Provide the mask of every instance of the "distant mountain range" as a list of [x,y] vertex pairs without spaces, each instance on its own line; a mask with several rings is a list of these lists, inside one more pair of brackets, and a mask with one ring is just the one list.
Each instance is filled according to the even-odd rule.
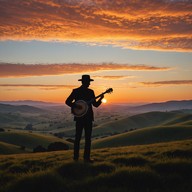
[[[140,113],[154,111],[170,111],[186,109],[191,109],[192,111],[192,100],[183,100],[179,101],[171,101],[156,103],[152,103],[141,105],[139,104],[135,106],[130,106],[129,104],[119,105],[114,105],[110,106],[112,110],[117,109],[125,111],[129,111],[131,113]],[[22,100],[18,101],[0,101],[0,104],[5,104],[1,106],[0,107],[0,112],[6,112],[2,110],[7,109],[9,108],[11,111],[11,106],[25,106],[26,109],[26,106],[39,107],[37,108],[51,107],[66,106],[64,102],[62,103],[56,103],[39,101],[25,100]],[[16,109],[18,109],[13,107],[14,112]],[[4,106],[6,105],[12,105],[10,106]]]
[[40,101],[26,100],[20,100],[16,101],[0,101],[1,104],[17,105],[22,105],[37,106],[41,106],[39,107],[43,106],[41,107],[46,106],[55,106],[65,104],[63,103],[46,102]]
[[170,111],[186,109],[192,109],[192,100],[183,100],[179,101],[170,101],[158,103],[154,103],[142,105],[137,106],[133,107],[127,107],[128,110],[132,112],[141,112],[158,111]]

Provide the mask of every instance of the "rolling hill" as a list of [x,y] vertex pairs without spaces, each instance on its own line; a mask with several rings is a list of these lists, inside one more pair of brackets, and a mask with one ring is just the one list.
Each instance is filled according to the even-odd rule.
[[28,114],[12,113],[0,113],[0,125],[6,124],[9,125],[13,124],[17,125],[18,122],[18,124],[23,123],[28,123],[32,122],[36,123],[40,121],[43,121],[49,119],[45,116],[47,115],[42,115],[38,113],[32,114]]
[[192,109],[192,100],[185,100],[181,101],[170,101],[158,103],[154,103],[142,105],[134,107],[127,107],[127,109],[133,112],[137,112],[141,113],[141,112],[158,111],[170,111],[177,110],[188,109]]
[[49,122],[53,116],[56,116],[55,112],[50,111],[49,109],[45,109],[31,106],[25,105],[14,105],[4,104],[0,104],[0,128],[8,128],[23,129],[25,128],[27,124],[34,124],[32,125],[40,124],[43,122]]
[[[192,120],[192,114],[183,113],[179,111],[175,112],[151,112],[139,114],[124,118],[120,119],[112,120],[106,123],[104,123],[100,125],[94,126],[92,134],[92,137],[97,139],[99,138],[106,137],[122,133],[129,132],[135,130],[142,129],[147,127],[164,126],[169,126],[177,124],[180,125],[190,125]],[[67,130],[63,132],[66,138],[67,137],[73,137],[76,131],[72,130]]]
[[3,142],[0,142],[0,154],[13,154],[26,153],[26,151],[22,150],[21,147],[20,147],[16,145],[11,144]]
[[[92,156],[95,160],[93,164],[86,163],[81,159],[77,162],[72,160],[73,153],[72,150],[40,153],[9,155],[0,155],[0,191],[5,192],[80,192],[84,191],[89,192],[105,192],[109,191],[114,192],[125,192],[129,191],[136,192],[191,192],[192,186],[192,152],[191,148],[192,144],[192,140],[174,142],[132,146],[92,150]],[[81,152],[81,158],[83,155]]]
[[[192,137],[192,126],[190,125],[186,125],[185,121],[184,124],[175,125],[150,127],[136,130],[129,132],[124,133],[113,136],[111,136],[104,138],[96,140],[92,143],[93,148],[117,147],[122,146],[139,145],[157,143],[164,142],[168,142],[180,140],[191,139]],[[192,122],[191,120],[190,123]]]
[[0,101],[0,103],[4,104],[15,105],[25,105],[37,107],[53,106],[64,105],[64,103],[58,103],[46,102],[42,101],[26,100],[18,100],[14,101]]
[[165,125],[172,125],[176,123],[183,123],[192,120],[192,114],[188,114],[177,112],[147,112],[149,113],[144,113],[136,115],[114,121],[109,122],[101,125],[94,128],[93,132],[93,136],[95,137],[102,136],[106,136],[118,133],[121,133],[126,132],[132,130],[139,129],[147,127]]
[[[61,142],[65,143],[70,147],[72,147],[72,144],[64,140],[50,135],[46,135],[35,133],[24,132],[18,131],[11,131],[9,132],[1,132],[0,135],[0,142],[4,142],[4,144],[9,144],[19,147],[23,146],[26,147],[27,150],[31,151],[36,147],[39,145],[40,145],[46,148],[50,143],[57,142]],[[2,145],[1,151],[0,149],[0,154],[4,154],[3,153],[5,150]]]
[[4,104],[0,103],[0,113],[43,113],[48,112],[44,110],[36,107],[25,105],[20,105],[16,106],[14,105]]
[[13,128],[18,129],[16,128],[23,129],[25,128],[27,124],[32,123],[32,124],[36,124],[47,121],[48,123],[49,119],[49,115],[38,113],[15,113],[9,112],[11,113],[0,113],[0,128]]

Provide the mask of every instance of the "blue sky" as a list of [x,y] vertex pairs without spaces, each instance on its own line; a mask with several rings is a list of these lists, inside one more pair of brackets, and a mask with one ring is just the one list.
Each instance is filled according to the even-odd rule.
[[171,66],[180,65],[184,67],[191,64],[192,56],[191,52],[160,51],[140,50],[136,50],[126,49],[121,47],[117,47],[110,45],[103,46],[99,46],[95,45],[91,46],[85,43],[71,42],[66,43],[62,42],[53,42],[31,41],[4,41],[0,43],[0,54],[1,62],[16,63],[28,63],[32,64],[39,63],[87,63],[91,62],[94,63],[109,62],[129,64],[139,64],[162,65],[167,65]]

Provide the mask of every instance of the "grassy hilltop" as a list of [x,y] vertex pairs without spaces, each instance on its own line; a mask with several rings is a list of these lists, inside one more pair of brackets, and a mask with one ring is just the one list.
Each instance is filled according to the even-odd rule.
[[129,132],[124,133],[109,137],[101,139],[96,140],[92,143],[94,148],[113,147],[125,146],[134,145],[148,144],[164,142],[170,141],[174,141],[192,138],[192,126],[190,125],[173,125],[169,126],[162,126],[150,127],[136,130]]
[[11,154],[24,153],[24,152],[19,146],[11,144],[5,142],[1,142],[0,140],[0,154]]
[[[190,113],[184,113],[180,111],[170,112],[164,112],[152,111],[154,112],[150,112],[138,114],[126,117],[109,120],[106,122],[101,124],[94,127],[93,134],[92,132],[93,137],[98,137],[109,136],[134,130],[141,129],[148,127],[165,126],[183,125],[184,124],[192,125],[192,114]],[[63,132],[67,135],[71,135],[74,134],[74,130],[67,130]],[[97,121],[96,119],[96,123],[97,125]]]
[[[114,147],[134,145],[149,144],[155,143],[188,139],[192,138],[192,114],[188,113],[178,112],[148,112],[118,119],[113,119],[106,123],[101,123],[101,125],[94,127],[93,132],[93,148],[97,148]],[[0,132],[0,154],[21,153],[32,151],[38,144],[46,148],[51,143],[56,141],[65,143],[71,148],[73,144],[66,141],[68,137],[74,139],[75,130],[62,129],[60,132],[65,134],[65,139],[62,139],[61,139],[50,134],[42,134],[38,131],[14,130],[15,129],[7,130],[7,128],[5,132]],[[23,146],[27,149],[25,151],[17,150]],[[56,129],[58,135],[60,129]],[[6,143],[11,145],[7,146]]]
[[148,192],[174,192],[182,192],[180,191],[190,192],[192,188],[192,147],[192,140],[186,140],[182,141],[164,143],[114,148],[106,148],[94,150],[92,152],[92,156],[96,159],[95,163],[91,164],[84,163],[81,159],[79,162],[72,162],[72,151],[67,151],[51,152],[31,154],[3,155],[0,156],[0,192],[41,192],[43,191],[50,192],[105,192],[109,191],[116,192],[125,192],[129,191],[133,192],[137,191]]
[[[114,111],[109,109],[98,111],[97,120],[94,124],[93,132],[92,155],[95,160],[93,164],[84,163],[82,159],[77,163],[72,160],[73,150],[37,153],[31,153],[34,147],[40,145],[46,148],[50,143],[57,142],[62,142],[68,145],[70,149],[74,146],[71,142],[74,137],[74,123],[65,108],[60,110],[57,106],[42,109],[23,106],[18,107],[7,105],[3,105],[2,111],[0,111],[0,128],[2,128],[0,134],[0,192],[110,192],[192,192],[192,110],[182,108],[176,111],[153,111],[145,113],[138,113],[128,114],[126,106],[122,109],[120,114],[116,114],[115,107]],[[31,130],[26,129],[26,125],[30,123],[33,126]],[[58,134],[60,138],[54,136],[54,132]],[[143,110],[146,111],[146,106],[142,106]],[[81,148],[81,158],[84,152]]]
[[[51,135],[48,135],[36,133],[32,133],[20,131],[11,131],[9,132],[1,132],[0,135],[0,154],[8,154],[32,152],[34,148],[40,145],[43,147],[47,148],[50,143],[57,142],[61,142],[66,144],[71,148],[72,148],[72,144],[71,143],[59,138],[55,137]],[[22,145],[23,146],[25,146],[25,150],[21,150]]]

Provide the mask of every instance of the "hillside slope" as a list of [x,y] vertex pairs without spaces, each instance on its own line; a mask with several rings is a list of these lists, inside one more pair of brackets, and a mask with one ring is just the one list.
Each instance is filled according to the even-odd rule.
[[27,152],[23,150],[18,146],[14,145],[3,142],[0,142],[0,154],[14,154],[25,153]]
[[192,140],[188,140],[184,141],[137,146],[99,149],[92,151],[92,157],[96,159],[93,164],[85,163],[81,160],[77,162],[72,161],[72,151],[68,151],[50,152],[33,154],[1,155],[0,158],[0,192],[78,192],[108,192],[125,192],[129,191],[136,192],[161,192],[159,191],[168,192],[191,192],[192,186],[192,152],[191,148],[192,144]]
[[106,123],[101,125],[94,128],[93,132],[93,136],[106,135],[111,135],[114,133],[120,133],[131,130],[143,128],[147,127],[165,125],[167,124],[172,125],[176,123],[184,123],[184,122],[192,120],[192,114],[188,114],[175,112],[147,112],[149,113],[145,113],[132,116],[122,119]]
[[25,128],[27,124],[31,123],[34,124],[39,124],[37,123],[48,121],[48,117],[47,117],[44,115],[40,115],[39,113],[31,114],[10,113],[0,113],[0,127],[3,128],[16,128],[14,129],[20,128],[18,129],[23,129]]
[[142,105],[134,107],[128,107],[129,110],[136,112],[141,112],[158,111],[170,111],[177,110],[188,109],[192,109],[192,100],[185,100],[181,101],[170,101],[158,103],[154,103]]
[[95,148],[116,147],[122,146],[137,145],[147,144],[163,142],[174,141],[186,139],[191,139],[192,137],[192,126],[190,125],[183,125],[178,125],[162,126],[150,127],[136,130],[112,136],[106,138],[100,139],[95,140],[92,145]]
[[[28,149],[32,151],[36,146],[40,145],[46,148],[50,143],[57,142],[61,142],[65,143],[70,147],[72,147],[72,144],[62,139],[60,139],[56,137],[48,135],[44,135],[35,133],[21,132],[16,132],[12,131],[10,132],[1,132],[0,135],[0,141],[5,143],[14,145],[20,147],[20,146],[24,146]],[[3,152],[1,151],[0,151],[1,154]]]
[[47,111],[44,110],[36,107],[25,105],[20,105],[16,106],[7,104],[1,104],[0,102],[0,112],[3,113],[13,113],[17,112],[18,114],[18,112],[25,113],[43,113]]

